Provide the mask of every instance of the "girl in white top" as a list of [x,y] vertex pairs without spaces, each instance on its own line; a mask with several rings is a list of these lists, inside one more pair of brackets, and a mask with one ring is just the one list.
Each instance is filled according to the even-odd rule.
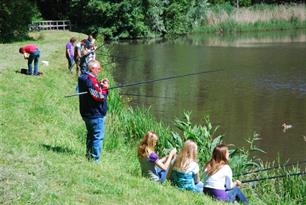
[[238,187],[241,185],[241,181],[237,180],[233,182],[232,179],[232,171],[229,165],[228,166],[229,154],[228,148],[225,144],[217,145],[213,151],[213,155],[211,160],[206,164],[205,168],[205,172],[207,176],[206,180],[204,184],[204,193],[209,195],[218,200],[232,202],[236,200],[248,205],[248,201]]

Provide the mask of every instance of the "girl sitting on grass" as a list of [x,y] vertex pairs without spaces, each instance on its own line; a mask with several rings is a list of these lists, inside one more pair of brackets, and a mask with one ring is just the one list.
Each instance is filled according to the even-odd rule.
[[211,160],[206,164],[205,168],[205,172],[207,176],[204,185],[204,193],[209,195],[218,200],[222,201],[233,202],[236,200],[241,202],[244,204],[248,204],[248,201],[238,187],[242,184],[239,180],[232,182],[232,170],[228,164],[229,156],[229,151],[227,145],[221,144],[215,147],[213,151],[213,155]]
[[169,173],[169,177],[173,185],[177,186],[180,190],[188,190],[196,192],[202,192],[203,190],[203,184],[200,180],[199,170],[199,166],[197,162],[196,163],[197,157],[197,151],[198,153],[197,144],[191,140],[187,140],[184,145],[181,151],[175,161],[173,166],[171,168]]
[[164,158],[159,159],[158,155],[155,152],[155,147],[158,140],[158,136],[153,132],[149,131],[144,137],[140,144],[138,148],[138,156],[141,167],[142,172],[142,176],[147,177],[154,181],[156,181],[162,183],[166,180],[167,173],[171,160],[175,158],[176,153],[176,149],[171,150],[170,154],[169,155],[164,157]]

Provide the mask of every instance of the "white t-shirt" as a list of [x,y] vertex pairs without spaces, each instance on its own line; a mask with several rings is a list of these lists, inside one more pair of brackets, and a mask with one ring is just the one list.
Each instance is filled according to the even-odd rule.
[[223,167],[214,174],[210,176],[207,177],[205,182],[204,187],[211,188],[215,189],[222,190],[230,189],[234,187],[234,185],[232,181],[232,171],[228,164],[223,166]]

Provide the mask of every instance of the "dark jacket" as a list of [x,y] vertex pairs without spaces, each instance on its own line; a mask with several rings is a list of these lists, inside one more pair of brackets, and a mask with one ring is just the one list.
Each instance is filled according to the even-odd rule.
[[79,76],[78,81],[79,92],[87,92],[87,93],[79,96],[79,99],[80,113],[83,118],[96,118],[103,117],[106,115],[107,109],[107,100],[108,90],[102,87],[102,86],[98,81],[94,75],[87,72]]

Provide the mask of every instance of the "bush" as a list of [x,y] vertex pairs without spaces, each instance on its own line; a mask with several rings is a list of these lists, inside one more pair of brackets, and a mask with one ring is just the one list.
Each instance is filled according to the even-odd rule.
[[0,4],[0,42],[6,43],[11,41],[15,39],[22,39],[26,37],[28,32],[28,26],[31,22],[32,17],[33,13],[33,9],[32,5],[29,1],[25,0],[12,0],[8,1],[2,1]]

